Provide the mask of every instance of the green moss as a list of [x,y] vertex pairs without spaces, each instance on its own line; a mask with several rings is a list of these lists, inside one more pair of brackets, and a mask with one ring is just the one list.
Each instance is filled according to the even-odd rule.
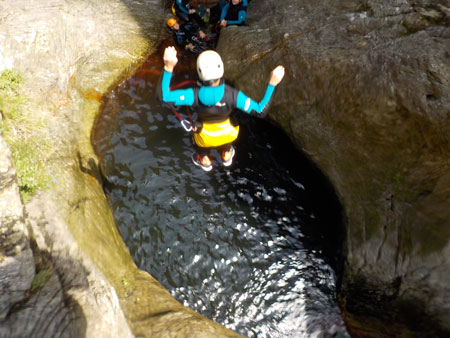
[[[17,120],[22,118],[22,108],[25,101],[24,96],[20,94],[20,89],[23,82],[23,78],[21,74],[16,70],[5,70],[0,76],[0,110],[2,113],[2,120],[6,120],[11,119]],[[2,123],[3,127],[7,126],[7,124]]]
[[21,89],[24,79],[21,73],[16,70],[5,70],[0,76],[0,108],[1,114],[0,131],[5,139],[11,147],[13,162],[16,169],[19,187],[23,198],[25,202],[29,200],[33,194],[37,191],[46,187],[51,179],[44,172],[45,155],[50,147],[45,137],[40,135],[42,128],[40,122],[28,119],[24,112],[24,106],[26,102],[26,97],[21,94]]
[[393,180],[394,184],[400,184],[404,181],[404,177],[401,172],[396,172],[393,176]]
[[14,140],[10,141],[11,148],[14,165],[16,169],[19,188],[24,202],[27,202],[36,191],[44,189],[49,185],[50,181],[49,176],[45,172],[40,157],[40,153],[42,152],[42,148],[40,148],[40,138],[30,137],[28,139],[22,140]]
[[44,270],[40,270],[35,276],[32,282],[31,289],[32,292],[38,289],[42,288],[47,280],[47,278],[49,271],[46,269],[42,269]]

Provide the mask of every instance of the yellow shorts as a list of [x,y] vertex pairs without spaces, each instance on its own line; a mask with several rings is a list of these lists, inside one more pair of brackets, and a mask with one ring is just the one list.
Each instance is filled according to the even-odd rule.
[[216,123],[204,123],[200,132],[193,135],[195,143],[200,147],[215,147],[230,143],[237,139],[239,132],[239,126],[234,126],[231,124],[229,119],[225,120],[227,121]]

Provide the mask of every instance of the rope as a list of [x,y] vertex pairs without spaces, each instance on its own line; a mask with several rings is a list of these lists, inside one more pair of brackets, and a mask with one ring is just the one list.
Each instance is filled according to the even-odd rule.
[[168,106],[169,108],[175,115],[180,121],[183,121],[183,119],[180,115],[172,106],[172,105],[169,104]]
[[[172,104],[168,104],[169,109],[170,109],[179,120],[181,123],[184,129],[189,132],[193,130],[192,126],[194,123],[188,106],[186,106],[187,113],[189,117],[189,121],[186,121],[186,119],[183,119],[179,113],[175,110]],[[197,82],[193,80],[187,80],[170,87],[171,90],[176,89],[178,89],[187,85],[194,84]]]
[[170,86],[171,91],[173,89],[178,89],[184,86],[194,84],[197,82],[193,80],[186,80],[184,81],[183,81],[175,85]]

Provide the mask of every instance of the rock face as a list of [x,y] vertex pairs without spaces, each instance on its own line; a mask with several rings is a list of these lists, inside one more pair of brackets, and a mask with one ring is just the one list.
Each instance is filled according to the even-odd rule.
[[450,268],[450,11],[448,1],[431,0],[427,1],[402,0],[390,1],[344,1],[296,0],[279,1],[260,0],[249,3],[247,26],[223,28],[218,48],[225,61],[225,77],[250,96],[257,98],[262,95],[270,70],[278,64],[284,64],[288,74],[279,87],[269,117],[288,133],[294,142],[312,159],[331,181],[345,209],[347,230],[344,246],[346,257],[340,297],[350,331],[353,335],[376,336],[442,336],[450,333],[450,286],[448,279]]
[[[44,239],[43,234],[49,234],[40,230],[37,224],[25,224],[32,219],[25,217],[8,146],[4,140],[0,137],[0,180],[2,189],[0,195],[1,244],[0,275],[0,303],[1,307],[0,320],[0,337],[17,337],[46,336],[51,332],[56,335],[75,336],[93,335],[108,338],[112,329],[127,338],[132,336],[120,307],[116,292],[92,264],[87,270],[82,269],[87,263],[79,264],[80,257],[60,249],[71,245],[76,247],[67,229],[59,225],[54,228],[65,229],[67,234],[59,233],[54,235],[50,246],[50,238]],[[104,321],[99,321],[94,318],[99,311],[104,315]],[[43,209],[54,207],[48,203]],[[85,272],[90,270],[90,276]]]
[[28,234],[25,226],[23,212],[23,206],[20,199],[19,190],[16,182],[15,171],[12,165],[10,150],[3,138],[0,138],[0,185],[1,189],[0,194],[0,269],[1,273],[0,278],[0,321],[4,321],[13,306],[27,297],[26,293],[31,287],[32,282],[35,275],[35,267],[32,252],[30,248]]

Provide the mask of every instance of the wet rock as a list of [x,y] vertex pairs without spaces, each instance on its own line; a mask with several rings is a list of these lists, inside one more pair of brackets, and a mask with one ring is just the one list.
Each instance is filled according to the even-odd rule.
[[345,268],[340,298],[351,333],[368,332],[392,335],[407,331],[409,335],[436,336],[450,333],[450,312],[446,300],[450,295],[447,277],[450,271],[450,199],[448,185],[450,146],[449,112],[450,102],[450,30],[448,22],[449,5],[438,1],[301,1],[285,1],[277,3],[262,0],[249,4],[247,26],[223,28],[218,48],[225,61],[225,77],[255,99],[262,95],[270,71],[278,64],[286,65],[287,75],[278,89],[269,115],[318,166],[330,179],[344,207],[346,214]]
[[8,146],[2,137],[0,137],[0,249],[0,323],[3,322],[15,305],[27,298],[27,291],[30,289],[35,273],[33,257],[29,244],[28,236],[24,221],[23,212],[23,206],[20,198],[19,191],[16,181],[15,170],[12,165],[11,154]]

